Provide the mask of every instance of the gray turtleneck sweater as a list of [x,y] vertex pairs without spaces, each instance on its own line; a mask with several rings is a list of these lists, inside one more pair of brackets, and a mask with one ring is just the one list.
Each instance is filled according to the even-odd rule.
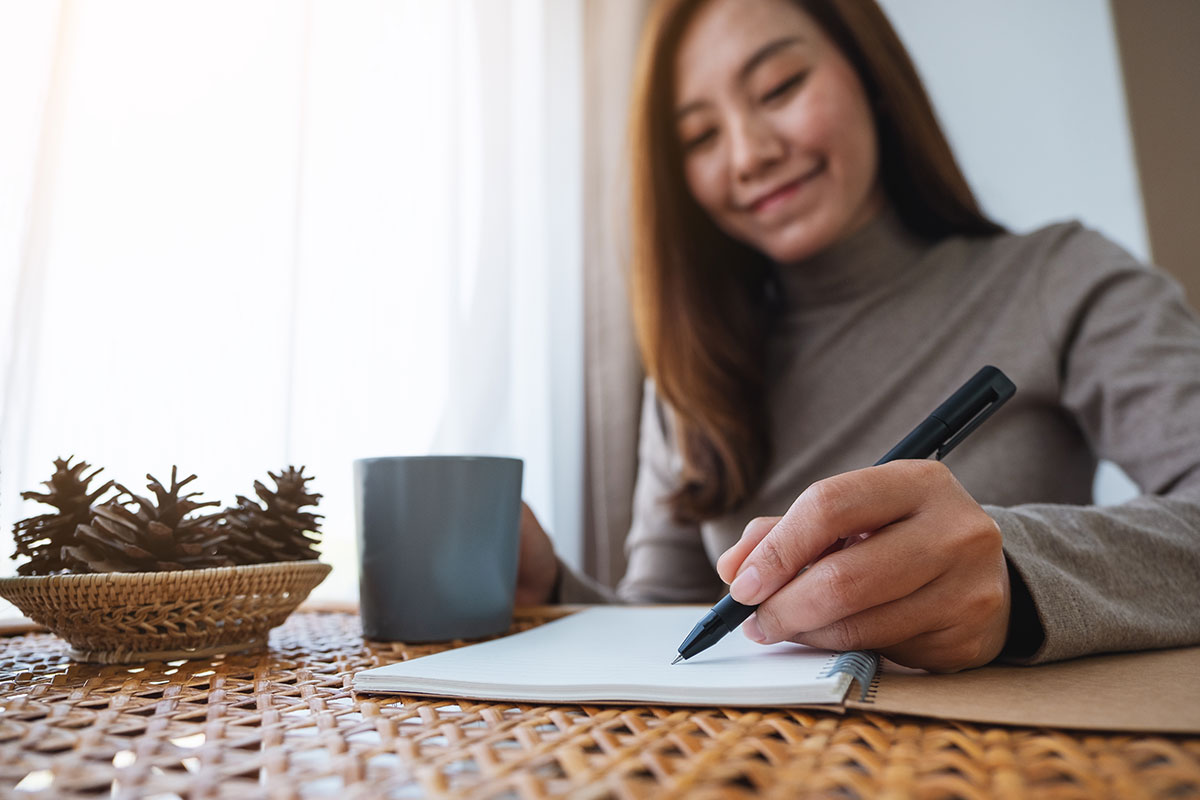
[[[786,303],[768,345],[769,427],[774,454],[758,492],[737,511],[696,526],[675,523],[663,499],[677,486],[681,462],[671,429],[671,414],[646,386],[632,527],[627,538],[628,569],[614,594],[571,572],[563,575],[560,598],[567,602],[713,602],[724,589],[712,566],[754,516],[781,515],[814,480],[872,464],[954,389],[986,363],[1000,367],[1018,387],[1014,398],[945,460],[949,469],[1001,527],[1015,590],[1013,625],[1031,648],[1014,659],[1034,663],[1102,652],[1200,643],[1200,320],[1185,304],[1179,287],[1162,272],[1144,266],[1102,236],[1077,224],[1054,225],[1028,235],[948,239],[932,244],[912,238],[891,215],[886,215],[808,262],[780,270]],[[1094,506],[1090,490],[1098,458],[1112,459],[1139,485],[1142,495],[1121,505]]]

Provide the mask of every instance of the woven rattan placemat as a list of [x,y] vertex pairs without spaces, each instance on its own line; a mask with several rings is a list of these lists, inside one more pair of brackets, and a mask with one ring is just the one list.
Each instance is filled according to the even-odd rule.
[[[522,705],[357,695],[349,687],[353,672],[443,648],[364,643],[354,614],[300,612],[273,633],[267,653],[121,667],[70,663],[65,644],[48,633],[0,637],[0,795],[43,798],[105,797],[272,798],[336,797],[340,800],[434,796],[472,798],[616,797],[621,798],[797,797],[980,798],[1200,797],[1200,738],[1103,734],[978,726],[870,714],[769,710]],[[554,613],[544,609],[523,614],[514,628],[536,625]]]

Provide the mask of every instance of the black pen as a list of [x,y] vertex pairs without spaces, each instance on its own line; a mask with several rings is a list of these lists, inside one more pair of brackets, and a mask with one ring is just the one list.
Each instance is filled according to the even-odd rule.
[[[934,454],[939,461],[989,417],[1015,393],[1015,386],[1000,370],[992,366],[986,366],[981,369],[877,462],[875,466],[900,459],[924,459]],[[688,659],[709,648],[744,622],[758,607],[739,603],[728,594],[715,605],[688,635],[678,649],[679,654],[672,664]]]

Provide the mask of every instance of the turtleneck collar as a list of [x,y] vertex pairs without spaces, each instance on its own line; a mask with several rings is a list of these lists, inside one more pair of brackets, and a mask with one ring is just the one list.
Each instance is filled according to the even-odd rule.
[[803,261],[792,264],[775,264],[775,271],[782,291],[784,311],[808,309],[836,303],[864,295],[885,287],[902,278],[928,248],[930,243],[914,235],[904,227],[897,214],[889,207],[856,232]]

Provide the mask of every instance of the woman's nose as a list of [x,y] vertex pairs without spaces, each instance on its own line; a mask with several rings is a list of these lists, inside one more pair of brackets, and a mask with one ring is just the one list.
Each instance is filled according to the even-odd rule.
[[741,114],[730,127],[732,135],[731,158],[731,166],[737,178],[743,181],[758,178],[765,171],[781,160],[785,151],[785,146],[782,140],[765,120],[754,114]]

